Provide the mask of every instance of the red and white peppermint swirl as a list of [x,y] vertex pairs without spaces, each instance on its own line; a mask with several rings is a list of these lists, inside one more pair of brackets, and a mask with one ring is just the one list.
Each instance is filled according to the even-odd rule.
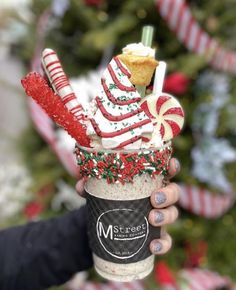
[[84,112],[82,107],[73,91],[68,79],[64,71],[57,55],[52,49],[47,48],[43,51],[42,56],[42,64],[47,75],[56,93],[61,97],[64,104],[77,118],[79,120],[83,119],[84,117]]
[[116,57],[114,57],[104,72],[102,78],[102,83],[103,89],[100,95],[95,98],[97,109],[94,116],[90,119],[94,132],[90,132],[92,134],[96,133],[101,139],[103,148],[109,149],[120,148],[126,148],[139,149],[141,146],[143,134],[151,134],[153,131],[153,127],[152,122],[148,116],[144,112],[138,103],[141,98],[138,92],[129,80],[130,73],[123,63]]
[[158,127],[162,138],[164,141],[168,141],[172,139],[179,134],[183,126],[184,122],[184,112],[179,102],[171,94],[162,93],[159,95],[153,94],[146,97],[141,103],[141,107],[148,116],[153,120],[153,124]]

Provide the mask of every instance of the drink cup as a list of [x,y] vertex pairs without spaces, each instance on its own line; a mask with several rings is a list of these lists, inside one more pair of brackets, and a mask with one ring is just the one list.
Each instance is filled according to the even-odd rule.
[[158,148],[141,150],[113,151],[104,150],[98,151],[87,148],[77,146],[75,151],[82,176],[86,179],[85,189],[88,194],[87,200],[88,212],[88,228],[89,242],[93,253],[94,265],[98,274],[107,279],[116,281],[125,282],[143,278],[150,274],[153,269],[154,263],[154,255],[150,252],[149,245],[152,240],[160,237],[160,227],[154,227],[148,223],[148,217],[149,213],[152,208],[150,201],[150,195],[163,186],[163,181],[167,173],[168,166],[172,151],[170,145],[159,149]]

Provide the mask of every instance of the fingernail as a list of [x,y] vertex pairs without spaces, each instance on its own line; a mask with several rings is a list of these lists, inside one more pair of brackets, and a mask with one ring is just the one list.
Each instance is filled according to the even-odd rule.
[[160,252],[162,248],[162,244],[159,242],[157,242],[154,247],[154,252],[156,253]]
[[158,211],[156,212],[155,221],[157,223],[161,223],[164,219],[164,214],[162,212]]
[[165,202],[166,200],[166,195],[162,192],[158,192],[155,196],[155,200],[157,204],[158,205],[159,205]]
[[178,159],[175,159],[175,168],[176,172],[179,172],[180,170],[180,163]]

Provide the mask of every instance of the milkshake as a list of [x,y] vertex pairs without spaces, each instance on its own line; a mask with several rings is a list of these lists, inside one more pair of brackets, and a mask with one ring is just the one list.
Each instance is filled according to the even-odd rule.
[[92,111],[88,112],[87,134],[91,139],[91,148],[77,146],[75,152],[82,177],[86,180],[85,189],[89,195],[87,201],[89,218],[88,231],[91,248],[93,252],[95,269],[104,278],[117,281],[130,281],[134,279],[142,279],[152,271],[154,263],[154,257],[151,253],[149,247],[150,242],[154,239],[160,238],[160,228],[151,226],[148,222],[148,216],[151,209],[150,195],[163,186],[163,180],[167,174],[169,161],[172,153],[171,140],[180,130],[183,123],[183,111],[177,100],[169,95],[156,90],[149,96],[141,97],[137,86],[149,84],[156,65],[155,81],[163,80],[163,65],[154,59],[154,53],[151,48],[140,43],[130,45],[123,50],[123,54],[116,56],[110,61],[101,78],[102,89],[94,99]]
[[[151,48],[151,43],[153,28],[145,27],[141,43],[128,44],[120,54],[112,58],[104,71],[101,80],[101,89],[87,107],[83,108],[72,89],[55,52],[47,48],[43,53],[42,62],[45,72],[54,91],[49,87],[44,77],[34,72],[29,74],[21,81],[26,93],[30,96],[46,111],[49,116],[69,133],[77,142],[75,151],[80,172],[85,181],[85,189],[89,195],[87,200],[89,219],[88,230],[90,245],[93,252],[95,269],[102,276],[110,280],[125,281],[144,278],[153,270],[154,258],[149,249],[149,245],[152,240],[160,237],[160,229],[148,224],[148,216],[152,207],[150,203],[150,195],[163,186],[163,180],[167,174],[169,161],[172,153],[171,140],[180,133],[184,120],[184,115],[181,105],[173,96],[162,92],[166,63],[155,60],[155,50]],[[146,89],[155,73],[152,95],[146,95]]]

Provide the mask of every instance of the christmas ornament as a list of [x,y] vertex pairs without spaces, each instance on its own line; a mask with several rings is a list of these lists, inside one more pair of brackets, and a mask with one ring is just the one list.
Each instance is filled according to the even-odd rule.
[[162,289],[170,289],[175,290],[179,289],[176,279],[171,271],[169,267],[165,262],[161,261],[157,263],[156,263],[154,271],[155,279],[157,283],[157,285],[160,285]]
[[184,74],[180,72],[176,72],[169,75],[165,78],[163,90],[167,92],[168,93],[172,93],[176,95],[181,95],[185,94],[188,88],[189,82],[190,84],[190,79]]
[[219,42],[212,38],[205,32],[201,29],[199,25],[193,17],[190,9],[184,0],[154,0],[161,15],[167,23],[170,29],[175,32],[176,36],[189,50],[201,55],[205,55],[212,66],[217,69],[230,72],[236,74],[236,53],[225,48],[220,45]]
[[195,244],[194,244],[187,242],[185,248],[186,255],[185,268],[196,267],[200,267],[202,260],[206,258],[207,254],[208,244],[204,241],[200,241]]
[[220,110],[233,104],[229,103],[231,97],[229,93],[230,85],[229,86],[230,79],[226,74],[218,73],[208,70],[199,76],[196,82],[196,86],[199,92],[199,95],[208,93],[211,97],[211,99],[204,103],[200,103],[197,107],[194,112],[193,119],[191,126],[195,133],[205,135],[214,136],[218,127],[219,117]]
[[232,187],[230,183],[227,179],[224,172],[224,165],[227,163],[236,161],[236,151],[230,144],[228,140],[222,138],[220,139],[212,137],[203,136],[196,146],[192,150],[191,154],[193,161],[193,165],[192,172],[193,176],[197,177],[201,181],[207,183],[213,187],[226,193],[230,193],[232,191]]
[[97,7],[101,5],[104,1],[105,0],[83,0],[86,5],[89,6],[93,6]]
[[207,71],[200,75],[197,81],[197,86],[199,89],[199,94],[209,94],[212,98],[206,103],[200,103],[197,107],[193,115],[193,121],[191,125],[193,130],[196,143],[195,147],[192,150],[192,155],[193,163],[192,174],[201,181],[206,183],[227,193],[232,190],[231,184],[227,179],[224,172],[224,168],[225,164],[236,160],[236,150],[230,145],[229,141],[223,138],[216,138],[215,136],[219,123],[219,115],[221,110],[233,105],[228,101],[231,99],[229,92],[229,77],[223,74],[210,71]]
[[28,220],[34,220],[41,214],[43,210],[43,206],[40,202],[36,201],[30,201],[32,202],[27,203],[23,211],[24,214]]

